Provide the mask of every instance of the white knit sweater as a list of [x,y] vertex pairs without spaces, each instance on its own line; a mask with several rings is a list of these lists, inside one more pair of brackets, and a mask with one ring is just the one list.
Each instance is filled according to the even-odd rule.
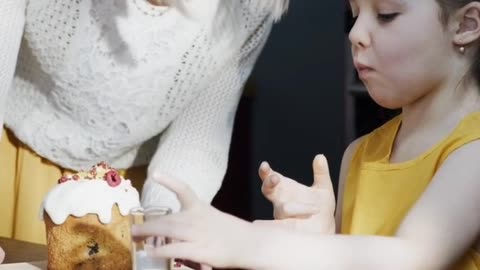
[[[63,167],[77,170],[85,169],[102,160],[110,162],[114,167],[123,168],[149,163],[149,175],[158,172],[187,182],[203,200],[210,201],[219,189],[226,168],[233,121],[241,90],[270,31],[272,20],[265,12],[257,11],[251,2],[240,10],[241,26],[235,33],[244,45],[232,52],[230,47],[213,38],[205,25],[186,17],[174,8],[153,6],[144,0],[2,0],[0,6],[0,120],[23,142],[40,155]],[[166,204],[178,211],[179,205],[174,195],[147,179],[143,194],[143,204]]]

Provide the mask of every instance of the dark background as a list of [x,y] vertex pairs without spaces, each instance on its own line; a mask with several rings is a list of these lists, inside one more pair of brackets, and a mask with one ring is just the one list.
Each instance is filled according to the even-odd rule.
[[301,1],[291,1],[288,13],[274,28],[268,42],[257,63],[245,90],[245,94],[238,108],[230,155],[229,168],[222,188],[212,203],[220,209],[249,220],[272,217],[272,207],[260,192],[261,183],[257,173],[258,165],[264,160],[268,161],[273,168],[294,179],[310,185],[312,181],[312,160],[317,153],[324,153],[328,159],[333,180],[336,188],[341,158],[350,138],[345,134],[348,126],[346,119],[345,63],[346,53],[345,16],[345,5],[343,1],[333,0],[305,0]]

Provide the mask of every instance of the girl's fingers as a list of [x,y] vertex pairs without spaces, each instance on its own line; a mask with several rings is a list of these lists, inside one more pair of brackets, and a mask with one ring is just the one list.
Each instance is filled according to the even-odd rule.
[[268,162],[264,161],[265,162],[262,162],[259,168],[259,169],[258,173],[260,178],[262,181],[263,182],[267,179],[270,174],[271,174],[272,170]]
[[307,204],[303,203],[291,202],[287,202],[289,203],[284,203],[274,207],[274,213],[275,219],[279,219],[300,218],[307,218],[313,215],[318,214],[321,210],[319,205]]
[[200,264],[208,264],[203,260],[205,260],[204,255],[205,252],[212,252],[207,250],[207,251],[203,250],[197,245],[191,242],[175,242],[170,244],[154,248],[150,248],[146,249],[148,256],[163,258],[174,258],[179,259],[183,261],[192,261],[197,262]]
[[276,197],[275,199],[273,196],[276,190],[277,185],[281,182],[281,175],[277,173],[272,173],[262,184],[262,193],[263,193],[265,197],[271,201],[276,201]]
[[186,241],[193,239],[192,226],[188,226],[186,222],[182,222],[182,217],[183,213],[179,213],[166,216],[156,219],[153,221],[149,221],[139,225],[133,225],[131,231],[132,235],[134,239],[142,239],[146,238],[150,236],[160,236],[169,238],[177,240],[181,240]]
[[175,193],[183,208],[185,209],[193,206],[198,199],[194,191],[185,183],[179,180],[169,177],[162,175],[157,174],[153,176],[153,180],[158,183],[164,186],[168,189]]
[[295,229],[295,227],[296,225],[294,220],[290,220],[287,219],[283,220],[256,220],[253,222],[255,225],[268,227],[271,228],[290,229]]
[[280,175],[277,173],[273,173],[265,182],[264,180],[264,184],[267,189],[272,189],[274,188],[280,183],[281,179]]
[[262,181],[262,186],[266,188],[273,188],[276,184],[280,182],[281,175],[277,172],[273,170],[267,162],[262,162],[262,163],[259,169],[259,175]]
[[323,155],[318,155],[314,158],[312,166],[313,168],[314,180],[313,187],[318,188],[322,188],[326,189],[331,190],[333,191],[333,187],[330,175],[328,163],[326,157]]
[[204,270],[212,270],[212,267],[211,267],[207,265],[201,264],[201,268],[199,269]]
[[174,261],[177,263],[179,263],[188,267],[195,270],[212,270],[212,268],[208,266],[204,265],[191,261],[187,260],[175,259]]
[[273,224],[274,220],[255,220],[254,219],[253,224],[263,226],[269,226]]

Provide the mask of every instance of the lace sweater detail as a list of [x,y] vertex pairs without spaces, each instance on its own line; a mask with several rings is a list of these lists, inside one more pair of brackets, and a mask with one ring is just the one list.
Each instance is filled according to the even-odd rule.
[[[38,0],[34,1],[16,0],[4,0],[0,13],[0,31],[7,34],[0,37],[0,117],[19,139],[40,155],[64,167],[77,170],[88,168],[97,161],[106,160],[118,169],[149,163],[149,173],[161,172],[190,183],[204,200],[211,200],[218,189],[226,169],[233,119],[243,83],[247,78],[271,28],[271,20],[268,14],[257,11],[248,0],[243,1],[242,27],[236,34],[242,36],[243,46],[233,52],[212,37],[203,24],[188,18],[171,8],[153,6],[144,0],[105,1],[101,0]],[[145,196],[158,201],[163,196],[160,191],[150,188],[153,193]],[[18,59],[12,57],[18,52]]]

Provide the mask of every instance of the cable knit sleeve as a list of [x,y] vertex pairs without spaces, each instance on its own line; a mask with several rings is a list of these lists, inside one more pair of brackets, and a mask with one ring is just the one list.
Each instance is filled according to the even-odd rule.
[[[15,71],[16,63],[25,21],[25,0],[2,0],[0,4],[0,127],[3,127],[5,109],[7,96],[13,80],[13,76]],[[0,133],[0,140],[1,138],[1,131]]]
[[[220,188],[227,166],[229,149],[233,124],[237,106],[242,93],[243,86],[251,71],[259,54],[263,47],[271,29],[271,23],[269,19],[265,19],[254,31],[242,48],[240,55],[235,62],[227,66],[215,77],[215,81],[210,84],[186,109],[170,126],[162,136],[159,147],[149,167],[149,176],[158,173],[170,176],[185,182],[193,189],[202,200],[210,202]],[[147,178],[143,191],[142,202],[144,206],[153,205],[165,205],[171,207],[175,212],[181,208],[174,194]]]

